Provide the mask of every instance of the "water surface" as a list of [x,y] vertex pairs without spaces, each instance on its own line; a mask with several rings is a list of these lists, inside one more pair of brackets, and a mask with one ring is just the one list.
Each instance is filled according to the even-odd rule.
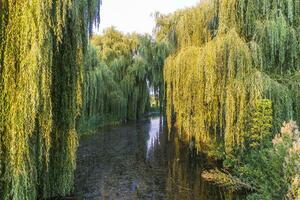
[[120,199],[124,200],[143,199],[149,199],[158,200],[162,199],[171,200],[198,200],[231,199],[232,194],[208,183],[201,179],[200,175],[202,170],[211,166],[205,161],[192,161],[186,150],[179,150],[185,147],[180,143],[176,137],[168,141],[166,131],[161,117],[154,117],[140,122],[102,130],[92,135],[82,137],[78,151],[76,178],[75,194],[79,199],[94,200],[110,200]]

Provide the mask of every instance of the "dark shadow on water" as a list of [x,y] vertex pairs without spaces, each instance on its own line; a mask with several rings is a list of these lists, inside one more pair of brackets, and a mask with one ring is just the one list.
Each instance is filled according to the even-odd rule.
[[104,129],[95,134],[81,138],[78,152],[75,191],[75,196],[79,199],[95,200],[98,199],[120,199],[124,200],[143,199],[150,199],[157,200],[161,199],[178,200],[199,200],[238,199],[231,192],[222,190],[218,187],[209,184],[202,180],[200,175],[202,170],[211,167],[205,160],[197,159],[191,159],[187,150],[181,148],[186,148],[175,136],[169,142],[162,117],[154,117],[147,120],[136,123],[113,128]]

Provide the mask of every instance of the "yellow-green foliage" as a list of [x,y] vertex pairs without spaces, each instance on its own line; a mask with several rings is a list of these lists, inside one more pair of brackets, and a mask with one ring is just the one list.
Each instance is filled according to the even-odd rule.
[[[162,48],[156,48],[154,41],[151,41],[150,36],[140,36],[136,34],[126,35],[118,31],[114,28],[110,28],[105,31],[103,35],[95,36],[92,39],[92,45],[86,55],[83,78],[84,79],[83,90],[83,105],[82,116],[78,125],[80,129],[85,128],[95,128],[110,123],[119,123],[122,121],[139,119],[146,112],[150,106],[149,95],[149,86],[153,84],[155,88],[161,87],[163,83],[162,71],[164,56]],[[161,54],[157,56],[153,56],[157,52]]]
[[[116,92],[120,95],[121,100],[119,106],[115,105],[114,102],[113,97],[108,98],[107,100],[105,113],[115,116],[119,120],[123,119],[134,120],[138,119],[144,113],[148,106],[149,102],[148,97],[149,99],[147,84],[147,67],[143,59],[138,54],[139,36],[135,34],[127,35],[121,33],[113,28],[108,28],[103,35],[94,37],[92,42],[98,50],[99,59],[105,63],[111,72],[113,80],[117,86]],[[119,116],[115,114],[120,113]],[[115,111],[114,109],[120,109]]]
[[61,0],[56,1],[50,0],[34,0],[30,1],[22,0],[8,0],[0,2],[0,112],[0,199],[30,199],[45,198],[69,194],[73,187],[73,174],[75,167],[77,140],[75,128],[75,119],[77,115],[77,108],[80,103],[80,87],[81,65],[88,38],[88,29],[95,19],[99,18],[98,7],[90,7],[101,2],[97,0],[75,1],[69,0],[65,1]]
[[[243,153],[243,158],[232,167],[230,171],[224,170],[221,171],[217,169],[202,172],[202,177],[208,181],[218,184],[219,186],[231,189],[240,189],[240,187],[253,191],[244,199],[260,199],[264,200],[271,199],[288,199],[293,200],[298,199],[300,186],[299,182],[300,168],[300,133],[297,125],[293,120],[288,123],[283,123],[283,127],[281,128],[280,133],[275,136],[273,140],[270,139],[263,142],[265,146],[259,149],[253,149],[250,151]],[[258,105],[259,108],[265,107],[268,111],[269,104],[269,100],[262,100]],[[266,145],[268,141],[269,145]]]
[[97,50],[94,46],[90,45],[90,46],[85,56],[86,56],[84,67],[83,78],[82,96],[83,100],[82,110],[79,125],[78,123],[78,128],[82,131],[87,128],[96,128],[103,125],[107,123],[114,123],[126,118],[126,106],[127,100],[124,95],[120,87],[115,80],[113,71],[102,61],[101,62]]
[[290,82],[289,81],[289,86],[291,89],[292,96],[293,108],[295,119],[300,120],[300,91],[300,71],[299,71],[293,75]]
[[272,126],[272,103],[270,100],[266,99],[265,100],[257,101],[256,106],[255,104],[254,109],[250,116],[250,128],[249,133],[250,135],[248,136],[249,140],[249,146],[254,149],[256,149],[263,146],[263,143],[266,143],[266,141],[270,141],[271,130]]
[[144,63],[147,67],[147,74],[148,86],[152,88],[155,96],[157,96],[159,101],[160,112],[162,112],[164,108],[164,100],[165,92],[164,87],[165,89],[163,73],[164,66],[164,62],[167,56],[169,55],[170,49],[166,42],[159,42],[154,40],[151,36],[147,35],[140,37],[139,44],[139,49],[138,51]]
[[164,93],[163,68],[165,58],[168,53],[168,48],[165,43],[157,43],[148,35],[144,35],[130,34],[126,35],[118,31],[113,27],[106,30],[103,35],[94,36],[91,41],[93,41],[85,55],[85,64],[84,66],[82,94],[83,100],[82,115],[79,120],[78,127],[81,131],[87,131],[85,129],[94,129],[100,126],[113,123],[113,124],[128,120],[138,120],[150,107],[150,101],[149,90],[151,86],[156,94],[158,94],[160,101],[163,102]]
[[137,49],[138,45],[138,35],[133,34],[131,35],[126,35],[118,31],[113,27],[112,27],[105,30],[103,35],[98,35],[93,37],[92,39],[92,43],[96,46],[99,51],[99,53],[100,59],[109,64],[111,64],[116,58],[123,57],[127,59],[132,59],[133,54],[134,54]]
[[156,35],[156,40],[161,42],[164,41],[168,41],[172,48],[182,48],[186,46],[198,46],[202,45],[207,42],[211,39],[210,34],[214,34],[215,29],[217,21],[215,21],[214,14],[214,6],[207,1],[201,4],[201,6],[197,6],[187,9],[179,10],[174,13],[170,15],[163,15],[159,13],[156,14],[156,27],[155,31]]
[[300,43],[299,37],[300,17],[300,2],[297,0],[284,0],[278,1],[268,0],[264,1],[256,0],[251,1],[245,0],[214,0],[218,2],[218,7],[216,9],[220,9],[219,20],[220,26],[219,28],[221,32],[235,27],[242,37],[243,37],[249,42],[252,40],[258,43],[261,49],[264,63],[262,67],[267,71],[271,73],[279,73],[299,70],[299,55],[300,51],[298,47]]
[[[220,147],[228,154],[243,150],[250,134],[259,125],[253,117],[259,112],[268,123],[263,131],[268,131],[272,123],[272,130],[278,130],[282,122],[292,118],[299,120],[298,92],[294,92],[299,88],[299,79],[295,78],[299,69],[299,40],[300,36],[298,32],[300,18],[298,9],[299,3],[295,0],[273,1],[217,0],[215,1],[208,1],[193,8],[182,10],[167,16],[157,16],[157,22],[156,35],[158,40],[167,41],[174,46],[174,39],[176,45],[173,54],[168,57],[165,63],[164,76],[166,85],[167,105],[167,120],[170,129],[174,117],[176,121],[176,125],[183,140],[188,140],[195,137],[198,150],[209,152]],[[265,98],[270,104],[266,112],[262,112],[260,104]],[[169,38],[170,33],[176,38]]]
[[[210,31],[212,20],[214,16],[213,7],[213,5],[209,3],[204,3],[200,6],[198,6],[191,8],[189,12],[186,12],[182,11],[182,16],[179,18],[175,28],[176,29],[176,33],[178,46],[179,48],[189,46],[200,46],[205,43],[209,41],[211,38],[210,36],[211,30]],[[200,29],[198,27],[205,27]]]
[[231,152],[234,147],[243,146],[245,131],[245,125],[248,109],[255,105],[256,99],[260,97],[262,90],[260,84],[252,84],[250,78],[255,71],[250,69],[251,64],[250,53],[245,42],[240,39],[234,30],[229,33],[219,37],[212,41],[202,48],[192,47],[187,47],[183,49],[172,60],[172,57],[167,60],[165,68],[165,79],[167,86],[167,91],[171,91],[171,94],[167,93],[167,96],[171,95],[171,99],[167,103],[167,117],[170,125],[172,106],[176,114],[176,123],[178,126],[179,132],[187,134],[187,139],[194,136],[199,150],[203,150],[209,145],[217,141],[223,134],[227,152]]

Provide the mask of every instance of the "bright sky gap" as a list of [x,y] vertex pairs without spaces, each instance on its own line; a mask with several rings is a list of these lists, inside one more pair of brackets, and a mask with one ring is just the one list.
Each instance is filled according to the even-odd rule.
[[152,15],[157,11],[166,14],[182,8],[189,7],[197,4],[200,0],[129,0],[125,1],[121,0],[103,0],[101,10],[101,17],[100,30],[97,32],[101,32],[105,29],[109,27],[114,26],[119,30],[125,33],[133,32],[142,33],[147,33],[151,34],[153,29],[155,25],[154,17]]

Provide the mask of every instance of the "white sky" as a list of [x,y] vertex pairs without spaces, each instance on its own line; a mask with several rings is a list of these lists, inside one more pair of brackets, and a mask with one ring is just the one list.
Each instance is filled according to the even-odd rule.
[[102,0],[101,14],[100,31],[101,32],[106,28],[114,25],[117,29],[126,33],[128,32],[149,33],[151,34],[153,29],[155,25],[154,21],[154,17],[150,16],[157,11],[166,14],[174,11],[178,9],[196,5],[200,0]]

